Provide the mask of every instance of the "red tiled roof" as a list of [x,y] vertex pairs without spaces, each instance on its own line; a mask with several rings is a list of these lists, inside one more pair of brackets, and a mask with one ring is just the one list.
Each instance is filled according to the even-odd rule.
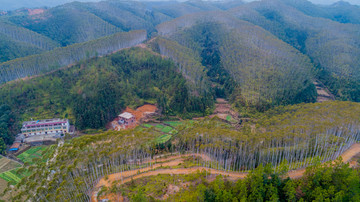
[[51,125],[61,123],[67,123],[65,122],[53,122],[51,123],[42,123],[27,125],[25,125],[26,127],[31,126],[44,125]]
[[21,143],[17,142],[13,143],[13,144],[10,149],[17,148],[19,148]]

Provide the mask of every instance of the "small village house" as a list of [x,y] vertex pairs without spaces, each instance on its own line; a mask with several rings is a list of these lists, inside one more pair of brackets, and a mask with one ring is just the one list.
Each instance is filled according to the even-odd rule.
[[120,125],[128,126],[129,125],[135,124],[136,120],[134,115],[128,112],[125,112],[119,115],[119,121],[118,121]]

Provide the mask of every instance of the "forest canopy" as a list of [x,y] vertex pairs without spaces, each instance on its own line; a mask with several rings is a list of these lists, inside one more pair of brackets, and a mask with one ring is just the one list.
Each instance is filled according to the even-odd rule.
[[137,107],[145,103],[157,103],[166,115],[191,116],[192,113],[203,115],[207,108],[213,107],[213,97],[198,97],[191,95],[182,74],[178,73],[174,63],[155,55],[148,51],[138,48],[133,48],[108,56],[85,61],[67,69],[58,71],[44,76],[25,81],[7,84],[0,89],[0,103],[7,103],[18,117],[20,122],[31,118],[38,119],[51,118],[55,116],[62,118],[69,118],[79,129],[103,127],[127,106]]

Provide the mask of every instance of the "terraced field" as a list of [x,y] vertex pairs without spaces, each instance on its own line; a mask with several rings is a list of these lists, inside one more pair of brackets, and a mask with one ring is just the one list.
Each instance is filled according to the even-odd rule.
[[0,157],[0,173],[2,173],[13,169],[18,167],[22,167],[21,166],[19,163],[5,157],[1,156]]
[[17,156],[19,159],[25,163],[26,162],[30,164],[34,164],[34,159],[40,159],[42,157],[43,151],[48,147],[44,146],[40,146],[36,147],[33,147]]
[[[21,164],[19,163],[4,157],[0,158],[0,178],[14,185],[18,183],[23,177],[28,176],[32,173],[25,170],[26,171],[16,172],[21,168]],[[33,147],[17,156],[22,162],[30,164],[35,164],[36,160],[40,160],[46,153],[47,148],[53,149],[53,146],[39,146],[37,147]]]
[[150,123],[142,124],[141,126],[144,128],[150,128],[154,127],[155,131],[156,131],[160,134],[159,135],[156,139],[156,142],[160,144],[163,143],[164,143],[170,140],[172,136],[173,135],[177,134],[178,131],[175,128],[183,124],[182,122],[178,121],[167,121],[160,124],[158,123]]

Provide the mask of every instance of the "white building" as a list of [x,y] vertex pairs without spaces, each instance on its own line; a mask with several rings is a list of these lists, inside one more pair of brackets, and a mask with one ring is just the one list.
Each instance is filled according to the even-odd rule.
[[136,121],[135,116],[132,114],[128,112],[125,112],[119,115],[119,124],[122,125],[131,125],[135,123]]
[[69,133],[70,129],[70,125],[68,119],[45,119],[47,120],[28,121],[23,123],[21,131],[24,136],[27,137],[38,135],[57,135],[62,134]]

